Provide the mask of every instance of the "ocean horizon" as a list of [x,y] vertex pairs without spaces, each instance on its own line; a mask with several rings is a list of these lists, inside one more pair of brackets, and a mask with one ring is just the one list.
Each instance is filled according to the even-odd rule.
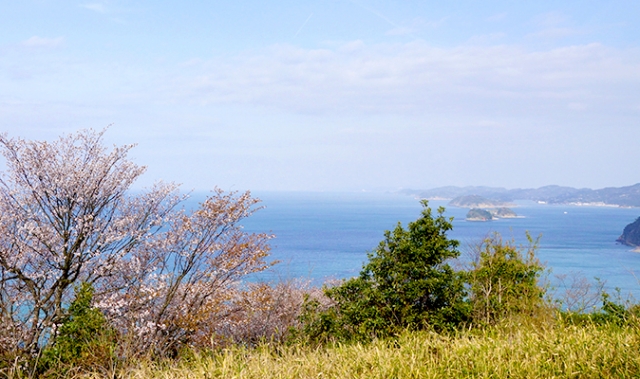
[[[391,230],[400,222],[403,226],[419,217],[422,209],[419,199],[399,193],[365,192],[299,192],[257,191],[252,194],[261,200],[262,207],[242,223],[248,232],[264,232],[276,235],[270,244],[272,248],[269,259],[280,261],[274,267],[256,276],[257,280],[275,280],[306,279],[318,286],[329,280],[344,279],[358,275],[367,258],[367,253],[373,251],[384,238],[384,230]],[[445,206],[445,216],[453,218],[453,229],[448,234],[449,238],[459,240],[461,256],[457,264],[463,264],[471,258],[473,250],[486,238],[495,233],[523,248],[528,247],[527,232],[535,239],[539,237],[537,256],[547,269],[546,278],[555,291],[562,291],[560,278],[584,278],[595,285],[596,280],[602,281],[610,294],[618,289],[623,297],[640,298],[640,284],[635,273],[640,266],[640,254],[629,247],[616,243],[625,226],[640,216],[640,208],[630,208],[540,204],[530,201],[517,201],[513,209],[520,217],[481,222],[471,222],[464,220],[468,209],[448,206],[446,200],[433,200],[428,203],[435,215],[437,207]],[[194,194],[190,202],[203,198],[205,194]]]

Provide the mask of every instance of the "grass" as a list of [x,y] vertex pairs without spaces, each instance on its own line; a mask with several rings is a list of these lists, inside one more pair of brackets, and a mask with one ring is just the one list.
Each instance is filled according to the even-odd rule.
[[192,360],[169,363],[142,362],[135,368],[122,373],[123,378],[139,379],[154,378],[354,378],[603,378],[640,378],[640,334],[637,326],[591,325],[573,326],[558,322],[553,326],[538,330],[531,327],[516,329],[496,328],[460,332],[454,335],[445,335],[428,332],[407,332],[395,340],[377,341],[370,344],[346,344],[327,347],[293,346],[262,346],[254,349],[234,348],[215,353],[194,356]]

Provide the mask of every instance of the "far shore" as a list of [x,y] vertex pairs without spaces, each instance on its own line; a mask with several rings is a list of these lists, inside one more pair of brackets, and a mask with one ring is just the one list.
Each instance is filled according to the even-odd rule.
[[[577,202],[555,203],[549,203],[545,201],[541,201],[525,200],[526,201],[532,201],[537,204],[544,205],[562,205],[566,206],[587,207],[600,207],[623,208],[637,208],[637,207],[625,205],[617,204],[613,204],[601,202]],[[424,198],[419,196],[415,196],[416,199],[434,201],[450,201],[454,198],[436,197],[432,197]],[[504,207],[512,208],[516,208],[520,206],[519,204],[515,203],[505,203]],[[502,207],[502,206],[479,206],[476,208],[491,208]]]

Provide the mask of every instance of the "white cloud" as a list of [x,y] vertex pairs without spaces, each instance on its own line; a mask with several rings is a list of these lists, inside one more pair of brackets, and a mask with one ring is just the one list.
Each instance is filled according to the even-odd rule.
[[537,16],[532,19],[531,23],[537,30],[537,31],[527,34],[526,37],[531,38],[554,39],[564,38],[585,33],[581,29],[574,26],[572,21],[563,14],[559,12],[551,12],[543,14]]
[[396,26],[385,33],[385,34],[391,36],[410,36],[417,40],[419,38],[414,35],[421,31],[427,29],[438,29],[446,23],[448,18],[445,17],[438,20],[430,21],[426,21],[421,18],[416,18],[407,24],[402,26],[393,24]]
[[36,36],[33,36],[28,39],[20,43],[21,46],[32,48],[54,48],[60,46],[64,41],[64,37],[50,38],[44,38]]
[[507,35],[504,33],[497,32],[499,33],[492,33],[481,35],[477,35],[470,37],[466,44],[480,44],[484,45],[489,44],[495,44],[499,40],[504,39]]
[[531,38],[535,38],[556,39],[563,38],[575,35],[582,34],[579,30],[567,27],[549,27],[551,28],[546,28],[533,33],[527,34],[526,37]]
[[625,104],[632,100],[621,89],[633,89],[640,85],[640,57],[637,51],[612,49],[598,44],[579,45],[540,51],[529,51],[517,46],[465,46],[447,49],[434,47],[422,42],[388,45],[367,45],[357,42],[333,49],[304,49],[286,45],[275,46],[261,51],[254,51],[226,59],[218,59],[191,66],[188,72],[176,72],[164,91],[167,96],[191,100],[201,104],[249,104],[303,112],[396,112],[471,111],[482,108],[502,109],[506,112],[532,107],[557,108],[559,98],[564,104],[575,103]]
[[88,3],[86,4],[80,4],[80,7],[97,12],[102,14],[107,13],[107,10],[105,5],[100,3]]
[[125,8],[111,4],[108,1],[104,3],[99,2],[91,3],[79,4],[79,6],[86,9],[100,14],[105,16],[109,20],[116,23],[121,24],[125,24],[127,23],[126,19],[122,17],[122,14],[127,13],[130,11]]

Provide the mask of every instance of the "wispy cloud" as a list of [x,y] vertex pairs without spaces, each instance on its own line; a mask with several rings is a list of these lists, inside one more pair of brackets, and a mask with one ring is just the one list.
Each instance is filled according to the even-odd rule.
[[426,21],[420,18],[416,18],[406,25],[402,26],[397,26],[391,29],[384,34],[394,36],[400,36],[407,35],[416,38],[416,34],[423,30],[428,29],[435,29],[439,28],[446,23],[447,17],[438,20],[432,21]]
[[107,9],[105,5],[101,3],[87,3],[85,4],[80,4],[79,6],[83,8],[104,14],[107,13]]
[[413,19],[411,22],[404,26],[398,26],[384,33],[389,36],[403,36],[407,35],[415,38],[419,38],[415,35],[426,29],[436,29],[442,27],[447,21],[449,17],[444,17],[438,20],[425,21],[424,19],[420,18]]
[[526,35],[527,38],[556,39],[559,39],[581,34],[583,32],[573,24],[570,19],[560,12],[548,12],[537,16],[532,19],[531,23],[537,30]]
[[582,32],[576,29],[568,27],[550,27],[538,31],[533,33],[530,33],[525,36],[528,38],[533,38],[556,39],[569,37],[571,36],[581,34]]
[[385,34],[390,35],[407,35],[412,37],[417,38],[414,34],[415,30],[414,28],[400,25],[393,21],[383,13],[373,8],[367,6],[355,0],[351,0],[351,3],[357,5],[357,6],[380,19],[389,25],[394,27]]
[[213,60],[190,67],[189,74],[177,72],[165,89],[167,95],[194,100],[200,103],[225,103],[252,104],[304,112],[427,112],[445,110],[469,111],[484,108],[501,109],[505,112],[536,107],[552,109],[562,104],[593,104],[604,106],[617,102],[620,107],[632,100],[623,94],[640,85],[640,56],[632,51],[610,49],[599,44],[564,47],[542,51],[528,51],[516,46],[464,46],[446,49],[434,47],[422,42],[390,45],[366,45],[360,42],[356,48],[306,49],[283,45],[226,59]]
[[123,15],[130,12],[131,9],[124,8],[121,6],[115,5],[106,0],[105,2],[84,3],[77,6],[91,11],[99,14],[103,16],[108,20],[115,23],[122,24],[126,24],[127,22]]
[[394,27],[401,27],[386,16],[382,13],[357,1],[353,0],[351,0],[351,4],[352,3],[372,14]]
[[467,41],[467,44],[474,44],[479,45],[494,44],[507,36],[505,33],[490,33],[486,34],[473,36]]
[[297,37],[300,32],[308,22],[311,18],[313,15],[313,11],[302,24],[297,31],[294,36],[294,38]]
[[20,45],[24,47],[33,48],[55,48],[63,44],[64,40],[64,37],[50,38],[45,38],[37,36],[33,36],[28,39],[21,42]]

